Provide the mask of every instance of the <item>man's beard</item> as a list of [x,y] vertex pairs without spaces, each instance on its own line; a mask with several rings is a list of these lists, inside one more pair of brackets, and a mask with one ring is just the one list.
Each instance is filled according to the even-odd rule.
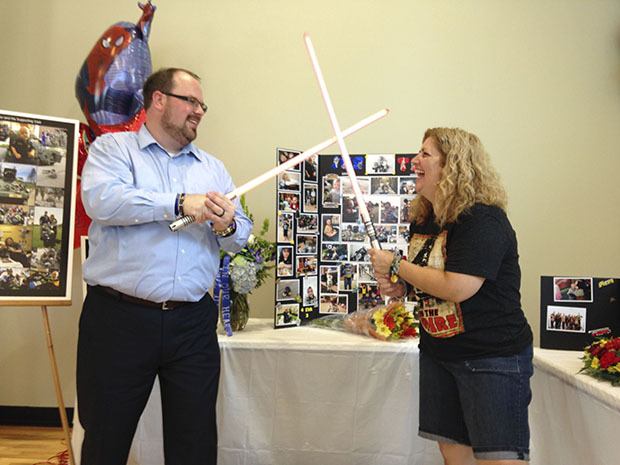
[[165,131],[175,140],[181,144],[181,146],[184,146],[195,140],[197,135],[197,131],[192,129],[185,124],[185,122],[180,125],[177,125],[173,123],[168,109],[165,109],[162,118],[162,126]]

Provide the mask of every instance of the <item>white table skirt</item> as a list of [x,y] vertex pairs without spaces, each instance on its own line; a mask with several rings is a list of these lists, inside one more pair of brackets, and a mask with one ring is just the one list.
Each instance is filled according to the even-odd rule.
[[[271,320],[251,320],[246,329],[230,338],[220,336],[222,367],[218,403],[219,465],[418,465],[439,465],[443,462],[435,444],[417,436],[418,420],[418,358],[417,340],[404,343],[387,343],[364,337],[329,330],[304,327],[273,330]],[[161,411],[157,382],[135,434],[128,464],[133,465],[163,465]],[[72,442],[78,463],[84,431],[77,421],[77,405]]]
[[581,352],[542,349],[536,348],[534,352],[535,373],[532,380],[533,398],[530,410],[532,465],[620,465],[620,454],[618,446],[620,439],[620,388],[583,374],[577,374],[582,366]]

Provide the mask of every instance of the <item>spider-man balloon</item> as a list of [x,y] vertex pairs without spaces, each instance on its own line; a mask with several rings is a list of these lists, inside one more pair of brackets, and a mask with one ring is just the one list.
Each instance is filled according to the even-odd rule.
[[[151,60],[148,42],[152,20],[156,8],[149,0],[147,4],[137,3],[143,13],[137,23],[119,22],[109,27],[98,40],[84,62],[76,79],[75,88],[76,96],[89,125],[81,124],[78,151],[78,175],[80,175],[88,153],[88,146],[99,135],[110,132],[138,130],[144,120],[142,86],[152,70]],[[80,181],[78,180],[77,190],[76,225],[74,247],[79,247],[80,236],[87,234],[90,219],[86,214],[80,196]]]

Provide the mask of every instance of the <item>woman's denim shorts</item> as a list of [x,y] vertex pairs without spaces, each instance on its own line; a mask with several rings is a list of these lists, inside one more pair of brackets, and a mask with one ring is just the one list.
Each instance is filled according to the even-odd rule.
[[480,460],[529,460],[529,439],[528,406],[531,399],[530,378],[533,374],[531,345],[516,356],[495,357],[453,362],[438,361],[427,354],[420,352],[420,395],[419,436],[440,442],[461,444],[472,447],[476,458]]

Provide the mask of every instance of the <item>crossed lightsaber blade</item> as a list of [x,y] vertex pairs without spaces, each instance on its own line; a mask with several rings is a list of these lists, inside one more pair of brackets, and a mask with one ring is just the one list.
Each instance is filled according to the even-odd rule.
[[[384,109],[369,116],[343,131],[341,131],[322,74],[310,37],[305,32],[304,39],[312,64],[315,75],[318,81],[322,96],[328,112],[335,136],[316,145],[297,156],[238,187],[225,195],[228,199],[233,200],[238,197],[283,172],[298,165],[302,162],[337,142],[341,152],[341,156],[352,185],[360,214],[372,247],[377,249],[381,248],[377,238],[375,228],[365,203],[349,153],[344,142],[345,138],[374,122],[386,116],[390,110]],[[196,220],[193,216],[187,215],[170,224],[169,228],[173,231],[177,231],[189,225]]]

